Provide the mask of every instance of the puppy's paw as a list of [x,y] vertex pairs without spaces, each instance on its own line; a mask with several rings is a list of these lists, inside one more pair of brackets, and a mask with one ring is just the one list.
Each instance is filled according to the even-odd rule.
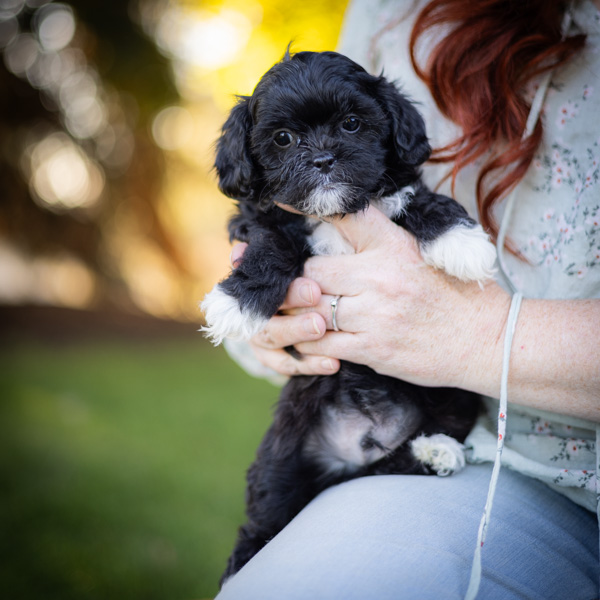
[[455,439],[444,434],[435,434],[431,436],[422,435],[411,442],[411,449],[413,456],[423,463],[428,466],[439,476],[446,476],[457,472],[463,469],[465,465],[465,461],[464,446]]
[[434,267],[443,270],[462,281],[477,281],[482,282],[493,277],[495,271],[494,266],[496,258],[496,250],[481,226],[468,227],[464,225],[459,225],[449,230],[436,239],[421,246],[421,252],[425,262]]
[[237,340],[248,340],[267,326],[268,319],[260,316],[251,314],[241,309],[237,300],[223,291],[218,284],[205,297],[201,304],[201,308],[205,315],[206,325],[200,329],[215,345],[219,345],[226,338]]

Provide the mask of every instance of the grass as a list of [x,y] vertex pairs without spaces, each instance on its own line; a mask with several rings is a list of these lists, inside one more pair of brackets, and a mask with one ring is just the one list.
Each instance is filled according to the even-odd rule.
[[243,516],[244,473],[268,424],[277,390],[269,384],[248,377],[219,350],[211,348],[200,338],[196,341],[126,342],[122,341],[82,342],[58,345],[25,341],[0,349],[0,588],[4,597],[15,599],[189,599],[212,598]]

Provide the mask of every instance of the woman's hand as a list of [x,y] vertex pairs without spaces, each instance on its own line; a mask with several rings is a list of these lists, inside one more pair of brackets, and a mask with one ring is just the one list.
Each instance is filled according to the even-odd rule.
[[424,263],[414,238],[372,207],[363,213],[336,219],[334,223],[338,230],[354,247],[356,254],[332,257],[313,257],[306,263],[304,275],[319,284],[322,294],[316,307],[331,329],[331,298],[340,294],[336,316],[339,332],[329,332],[319,339],[296,344],[297,350],[306,355],[331,356],[367,365],[378,372],[428,386],[480,387],[481,383],[475,380],[491,376],[499,384],[503,333],[510,299],[495,283],[489,282],[482,290],[477,283],[465,284]]
[[[285,314],[271,318],[265,331],[251,341],[259,361],[283,374],[329,374],[340,368],[338,358],[368,365],[377,372],[427,386],[453,386],[498,398],[501,378],[504,332],[511,297],[495,283],[487,282],[482,290],[477,283],[463,283],[425,264],[412,237],[373,207],[362,213],[335,219],[333,224],[355,249],[355,254],[331,257],[313,257],[306,262],[304,276],[292,284],[282,310]],[[509,378],[509,399],[515,403],[600,421],[600,374],[596,359],[600,352],[600,337],[592,324],[600,322],[600,300],[527,300],[523,301],[513,342]],[[339,332],[332,331],[331,299],[340,295],[336,316]],[[299,361],[287,354],[282,348],[292,344],[305,357]]]
[[[315,282],[305,278],[298,278],[290,286],[284,303],[280,308],[280,314],[271,318],[266,328],[249,342],[257,359],[265,366],[283,375],[291,376],[301,374],[331,374],[339,369],[339,363],[337,359],[316,355],[306,355],[300,361],[282,349],[287,346],[293,346],[301,342],[319,340],[326,333],[326,320],[312,309],[321,301],[321,291]],[[237,267],[247,244],[235,244],[231,254],[230,261],[233,268]]]
[[326,334],[326,322],[322,315],[314,311],[313,307],[318,306],[321,295],[319,287],[315,282],[304,278],[298,278],[291,284],[285,301],[280,310],[283,314],[272,317],[264,330],[252,338],[250,344],[257,358],[266,366],[283,375],[314,374],[330,375],[339,369],[339,360],[314,352],[308,353],[299,360],[282,349],[287,346],[297,346],[302,343],[318,340]]
[[[339,358],[367,365],[379,372],[426,385],[459,385],[463,383],[469,355],[480,345],[478,352],[495,353],[498,349],[509,301],[508,296],[492,283],[483,292],[477,283],[464,284],[426,265],[423,261],[414,238],[373,207],[363,213],[335,219],[334,224],[355,249],[355,254],[333,257],[312,257],[305,265],[305,277],[294,281],[279,315],[272,318],[265,330],[252,339],[251,345],[256,356],[263,364],[282,374],[330,374],[339,369]],[[338,304],[337,323],[341,331],[333,332],[332,316],[331,301],[337,294],[341,296]],[[282,349],[293,344],[303,356],[302,361],[294,358]],[[240,243],[231,253],[234,267],[245,248]],[[490,314],[495,306],[500,315],[497,319]],[[468,337],[476,332],[477,345]]]

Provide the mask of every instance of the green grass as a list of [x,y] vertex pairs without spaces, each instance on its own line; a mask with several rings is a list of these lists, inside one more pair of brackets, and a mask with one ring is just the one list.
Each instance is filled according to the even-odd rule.
[[196,599],[213,597],[243,514],[245,471],[268,424],[277,389],[246,375],[219,349],[213,349],[200,339],[196,342],[185,341],[73,343],[59,346],[30,342],[0,349],[0,587],[3,597],[16,599]]

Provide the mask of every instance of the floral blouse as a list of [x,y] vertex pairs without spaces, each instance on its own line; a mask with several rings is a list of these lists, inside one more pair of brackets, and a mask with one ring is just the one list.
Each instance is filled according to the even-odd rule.
[[[508,236],[528,260],[524,261],[504,252],[505,268],[512,285],[527,298],[563,299],[600,298],[600,13],[590,0],[581,0],[574,5],[570,31],[581,31],[587,34],[586,47],[576,58],[552,74],[541,116],[544,121],[545,137],[526,176],[519,184],[508,228]],[[599,494],[597,454],[600,426],[588,421],[509,404],[502,464],[544,482],[590,510],[597,511]],[[396,81],[407,95],[417,102],[426,122],[432,147],[441,147],[459,136],[456,126],[440,115],[426,87],[413,71],[409,58],[408,43],[414,18],[426,1],[404,2],[397,0],[353,0],[349,7],[339,50],[373,73],[382,73]],[[493,461],[496,455],[498,400],[487,398],[487,415],[481,418],[467,440],[470,460],[474,462]],[[454,195],[476,219],[475,186],[478,165],[471,165],[459,173]],[[425,181],[434,188],[444,176],[448,167],[443,165],[427,165],[424,170]],[[498,223],[502,222],[505,207],[501,204],[495,214]],[[439,191],[450,195],[450,183],[444,182]],[[508,288],[508,282],[499,275],[499,283]],[[537,86],[532,84],[530,92],[532,98]],[[600,323],[589,323],[600,331]],[[421,43],[418,53],[429,45]]]

